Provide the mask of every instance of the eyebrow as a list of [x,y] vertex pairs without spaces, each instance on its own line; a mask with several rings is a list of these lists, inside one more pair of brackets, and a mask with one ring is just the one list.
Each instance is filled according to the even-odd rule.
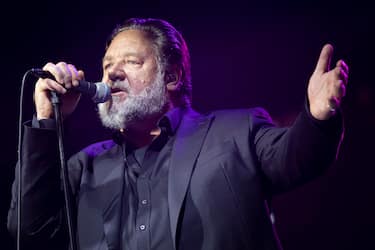
[[[122,57],[126,57],[131,56],[140,57],[140,54],[139,53],[131,52],[127,52],[123,54]],[[109,61],[113,59],[113,56],[107,55],[108,56],[104,56],[102,60],[102,62],[107,61]]]

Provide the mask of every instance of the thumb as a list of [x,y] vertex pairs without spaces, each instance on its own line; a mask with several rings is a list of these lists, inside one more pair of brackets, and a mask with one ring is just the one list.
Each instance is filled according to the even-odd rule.
[[322,49],[320,55],[315,69],[315,73],[321,73],[321,74],[326,72],[329,71],[330,64],[333,53],[333,46],[330,44],[326,44]]

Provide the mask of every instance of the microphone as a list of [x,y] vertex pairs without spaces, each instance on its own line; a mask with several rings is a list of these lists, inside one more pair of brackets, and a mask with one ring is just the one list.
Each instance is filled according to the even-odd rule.
[[[79,84],[78,86],[73,88],[75,90],[79,91],[79,92],[88,96],[96,103],[103,103],[110,99],[111,97],[111,92],[110,87],[106,84],[102,82],[93,83],[85,81],[86,80],[79,80]],[[56,80],[54,76],[48,71],[36,68],[32,68],[30,72],[36,77],[45,79],[46,78],[54,80]]]

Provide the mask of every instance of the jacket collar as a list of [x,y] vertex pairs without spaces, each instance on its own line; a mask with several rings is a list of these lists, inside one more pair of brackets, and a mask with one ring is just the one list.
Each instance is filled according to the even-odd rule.
[[188,188],[193,170],[194,170],[195,164],[200,152],[208,130],[212,120],[213,120],[213,116],[203,116],[190,109],[186,109],[179,128],[177,131],[176,140],[172,151],[169,174],[168,187],[168,198],[170,218],[170,224],[174,246],[176,249],[176,233],[181,210]]

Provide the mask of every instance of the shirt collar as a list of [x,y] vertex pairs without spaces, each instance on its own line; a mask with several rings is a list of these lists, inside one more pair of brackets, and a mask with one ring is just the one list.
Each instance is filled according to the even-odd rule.
[[[167,135],[171,136],[175,134],[181,122],[184,112],[187,108],[183,108],[177,107],[170,110],[161,117],[157,123],[158,127],[160,127],[163,132],[167,132]],[[116,144],[122,144],[123,140],[123,139],[122,135],[120,131],[116,131],[112,134],[112,138]]]
[[184,111],[184,109],[182,108],[177,107],[170,110],[158,121],[158,127],[159,127],[163,130],[165,130],[168,134],[169,135],[174,135],[176,132],[181,122]]

